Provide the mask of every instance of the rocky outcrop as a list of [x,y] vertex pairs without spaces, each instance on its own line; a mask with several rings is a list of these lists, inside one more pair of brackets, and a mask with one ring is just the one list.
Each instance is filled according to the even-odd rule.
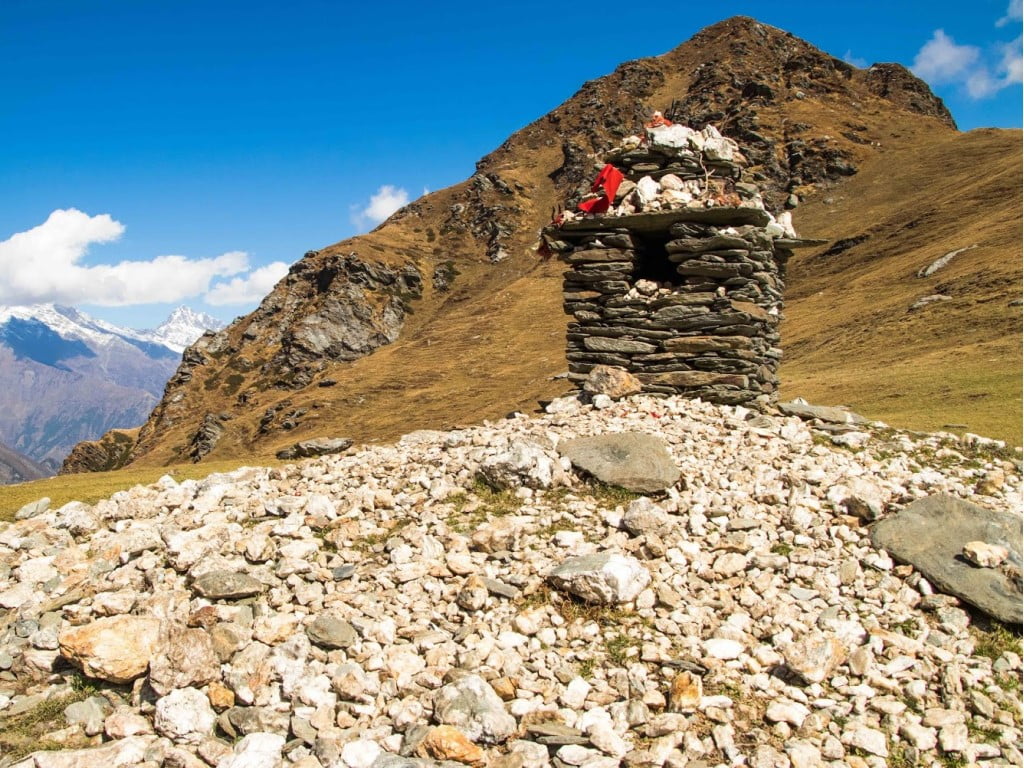
[[[195,385],[195,378],[205,379],[204,389],[212,389],[210,368],[218,367],[221,373],[213,373],[213,383],[225,372],[224,383],[235,393],[245,374],[258,371],[257,390],[267,388],[294,390],[310,385],[314,376],[330,362],[351,361],[397,339],[411,302],[422,294],[422,277],[413,264],[395,267],[366,260],[352,252],[342,255],[311,253],[296,263],[255,312],[219,334],[207,333],[185,351],[181,365],[168,383],[164,397],[141,430],[130,459],[142,454],[158,440],[162,432],[195,418],[183,394]],[[212,451],[223,431],[222,418],[208,415],[195,428],[186,454],[196,462]],[[259,346],[260,354],[241,355],[240,347]],[[248,395],[244,391],[235,398],[234,405],[247,405]],[[265,359],[260,365],[255,361],[261,356]]]
[[295,264],[285,281],[291,288],[283,297],[283,303],[267,302],[261,308],[262,315],[283,316],[289,321],[280,334],[280,351],[265,365],[265,369],[283,377],[274,382],[275,386],[298,388],[308,384],[317,365],[323,361],[353,360],[397,339],[409,302],[422,294],[422,281],[418,270],[412,264],[398,269],[361,260],[355,253],[325,259],[316,264],[301,261]]
[[137,430],[111,430],[95,441],[79,442],[64,460],[58,474],[72,474],[86,472],[110,471],[124,466],[127,462],[137,436]]
[[290,447],[277,452],[276,457],[285,460],[291,460],[339,453],[348,449],[354,441],[346,438],[316,438],[297,443]]
[[199,428],[193,436],[189,445],[188,456],[192,461],[197,462],[211,452],[225,432],[224,419],[212,414],[205,414]]
[[863,78],[868,88],[872,93],[906,109],[924,115],[933,117],[954,128],[956,124],[951,114],[940,98],[933,94],[926,84],[903,66],[896,63],[876,63],[863,71]]

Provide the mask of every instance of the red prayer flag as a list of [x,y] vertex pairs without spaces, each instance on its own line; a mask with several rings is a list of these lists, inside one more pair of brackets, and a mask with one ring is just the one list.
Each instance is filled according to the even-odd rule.
[[601,197],[583,202],[578,205],[579,210],[592,214],[603,213],[609,210],[611,204],[624,177],[617,168],[610,164],[606,164],[599,173],[592,185],[591,189],[595,192],[601,191]]

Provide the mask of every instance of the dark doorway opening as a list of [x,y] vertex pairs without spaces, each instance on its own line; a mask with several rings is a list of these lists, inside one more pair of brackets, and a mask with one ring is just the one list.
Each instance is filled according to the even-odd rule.
[[633,238],[636,245],[636,265],[634,273],[634,282],[643,279],[653,281],[660,284],[667,283],[674,285],[684,285],[684,279],[676,270],[676,264],[670,261],[665,246],[673,238],[667,231],[658,233],[633,233]]

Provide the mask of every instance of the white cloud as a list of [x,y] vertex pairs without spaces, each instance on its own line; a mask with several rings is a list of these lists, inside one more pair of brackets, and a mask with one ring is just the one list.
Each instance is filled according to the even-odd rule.
[[1018,36],[1015,40],[1001,46],[1002,57],[999,66],[1000,75],[1005,85],[1022,83],[1022,74],[1024,74],[1024,61],[1022,61],[1022,36]]
[[867,60],[853,55],[852,50],[848,49],[842,58],[847,63],[858,68],[866,68],[868,64]]
[[214,278],[236,276],[248,269],[248,255],[237,250],[213,258],[191,259],[177,255],[160,256],[148,261],[124,261],[111,265],[83,266],[80,262],[91,245],[115,241],[123,234],[125,227],[107,214],[92,216],[75,209],[54,210],[44,223],[32,229],[15,234],[0,243],[0,304],[64,303],[121,306],[176,302],[205,292]]
[[390,185],[383,185],[370,198],[369,202],[365,207],[353,206],[352,219],[354,225],[360,228],[367,222],[371,222],[375,225],[380,223],[386,219],[409,202],[408,192],[403,188]]
[[226,282],[220,282],[204,295],[204,301],[211,305],[217,306],[256,303],[269,293],[276,283],[287,274],[289,267],[285,262],[274,262],[263,267],[258,268],[245,277],[236,277]]
[[[982,50],[977,46],[957,44],[940,29],[934,32],[933,36],[919,51],[911,68],[919,76],[934,85],[955,83],[961,85],[969,97],[976,100],[992,96],[1004,88],[1022,82],[1021,36],[1012,42],[990,45],[985,52],[986,60],[982,60]],[[1014,1],[1008,10],[1008,15],[1015,13],[1020,17],[1020,2]]]
[[959,45],[941,29],[937,29],[930,40],[917,53],[911,68],[916,75],[932,83],[950,82],[964,78],[969,74],[980,55],[980,51],[977,47],[968,45]]
[[1020,22],[1024,16],[1024,3],[1020,0],[1010,0],[1007,10],[1005,15],[996,22],[996,27],[1002,27],[1015,21]]
[[1000,89],[1000,84],[991,74],[987,68],[983,67],[970,73],[966,80],[965,84],[968,95],[974,99],[981,99],[992,95]]

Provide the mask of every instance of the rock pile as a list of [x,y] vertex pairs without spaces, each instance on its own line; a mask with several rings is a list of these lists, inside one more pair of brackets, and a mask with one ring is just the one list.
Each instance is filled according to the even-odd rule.
[[766,211],[756,185],[735,182],[745,161],[736,144],[709,126],[699,133],[679,124],[648,129],[645,141],[632,136],[605,158],[625,174],[607,216],[568,215],[544,232],[545,243],[569,264],[564,283],[566,313],[573,315],[567,334],[567,356],[571,377],[582,382],[596,365],[621,366],[643,382],[645,391],[690,396],[725,404],[774,401],[778,386],[779,334],[784,285],[784,267],[792,249],[811,242],[797,239],[787,212],[777,220]]
[[[40,504],[0,530],[0,740],[39,707],[76,699],[41,740],[64,751],[40,752],[12,763],[20,768],[143,766],[147,768],[412,768],[444,763],[497,768],[681,768],[686,765],[863,766],[956,760],[994,765],[1021,764],[1020,648],[981,648],[968,611],[910,565],[901,565],[873,545],[864,518],[886,517],[913,500],[941,492],[997,511],[1021,508],[1020,466],[989,445],[964,445],[951,435],[913,436],[856,424],[859,448],[841,448],[796,416],[771,416],[695,400],[637,395],[622,401],[559,399],[538,418],[521,416],[450,432],[417,432],[393,445],[366,447],[277,469],[248,468],[181,484],[168,477],[90,505],[74,502],[54,510]],[[567,453],[578,438],[636,432],[660,441],[678,475],[664,491],[645,496],[587,484]]]

